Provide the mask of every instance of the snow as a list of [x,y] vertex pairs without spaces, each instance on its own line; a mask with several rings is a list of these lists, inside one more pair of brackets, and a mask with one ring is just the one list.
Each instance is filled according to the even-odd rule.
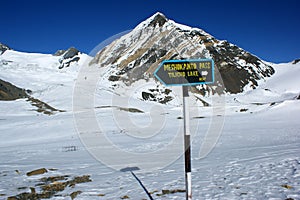
[[[40,178],[61,175],[78,176],[87,174],[91,176],[92,182],[78,184],[73,188],[69,187],[65,190],[58,193],[50,199],[71,199],[69,195],[75,191],[83,191],[75,199],[120,199],[126,195],[131,199],[147,199],[146,195],[130,173],[118,171],[124,167],[138,167],[142,169],[135,172],[152,194],[154,199],[185,199],[185,193],[177,192],[163,195],[161,190],[172,190],[185,189],[183,156],[183,129],[181,92],[179,87],[174,94],[174,101],[167,105],[143,101],[138,95],[143,86],[151,88],[151,82],[139,81],[126,90],[122,85],[116,90],[111,89],[103,74],[93,81],[92,72],[102,74],[106,69],[93,70],[95,66],[89,66],[89,72],[80,71],[91,59],[82,53],[80,62],[62,70],[58,69],[58,57],[50,55],[25,53],[8,50],[0,58],[0,78],[16,85],[33,91],[33,96],[55,107],[67,111],[49,116],[39,113],[24,99],[0,102],[0,195],[3,199],[24,192],[29,192],[31,187],[39,188]],[[300,64],[283,63],[285,64],[273,64],[275,75],[263,81],[257,89],[248,91],[243,94],[206,97],[206,101],[211,103],[212,107],[203,107],[192,94],[189,99],[192,140],[192,185],[193,199],[273,199],[300,199],[300,137],[299,133],[300,101],[295,99],[300,93],[300,80],[297,76],[300,72]],[[76,86],[83,87],[81,99],[89,99],[93,95],[91,102],[78,102],[87,109],[93,107],[92,114],[86,110],[79,109],[74,114],[73,89],[76,93]],[[46,174],[29,177],[25,173],[43,167],[50,169]],[[136,108],[144,113],[127,112],[126,108]],[[207,155],[203,153],[203,146],[208,147]],[[86,80],[88,85],[75,85]],[[98,139],[105,137],[110,144]],[[79,133],[86,127],[85,134]],[[79,120],[76,116],[87,117]],[[79,124],[82,119],[86,124]],[[109,152],[115,148],[119,151]],[[91,123],[96,118],[96,124]]]
[[277,92],[282,92],[289,93],[287,92],[294,93],[299,93],[299,86],[298,88],[299,80],[299,76],[300,69],[299,64],[296,64],[287,63],[283,64],[274,64],[274,67],[276,71],[273,78],[268,82],[268,86]]

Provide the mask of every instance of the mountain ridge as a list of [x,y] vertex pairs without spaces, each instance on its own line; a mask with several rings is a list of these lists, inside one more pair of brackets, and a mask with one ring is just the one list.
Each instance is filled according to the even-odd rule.
[[29,96],[29,95],[27,94],[31,92],[28,90],[23,89],[16,86],[8,82],[1,79],[0,80],[0,101],[3,100],[7,101],[11,100],[15,100],[21,98],[25,98]]
[[210,86],[203,85],[195,87],[197,92],[203,95],[216,93],[220,94],[228,92],[231,93],[239,93],[244,91],[246,86],[253,89],[258,86],[258,82],[271,76],[275,72],[271,65],[248,52],[235,45],[223,40],[218,40],[201,29],[179,24],[171,20],[166,18],[163,14],[158,12],[139,24],[129,33],[114,41],[98,52],[91,64],[95,63],[102,67],[107,67],[111,69],[105,76],[114,83],[111,84],[114,85],[121,81],[128,85],[138,80],[143,79],[148,80],[153,77],[153,73],[162,61],[168,59],[188,59],[211,58],[214,60],[216,68],[216,82]]
[[[257,88],[260,82],[265,82],[267,78],[273,75],[275,71],[272,67],[273,64],[264,61],[235,45],[223,40],[218,40],[201,29],[179,24],[172,20],[168,19],[161,13],[156,13],[139,24],[129,33],[114,41],[97,53],[89,64],[106,68],[101,77],[110,83],[112,89],[124,84],[122,87],[126,87],[140,80],[155,81],[156,87],[144,89],[140,91],[139,98],[144,100],[165,103],[172,100],[171,96],[172,90],[167,89],[154,78],[153,73],[160,63],[165,59],[213,58],[217,68],[215,84],[194,86],[190,88],[190,92],[197,94],[206,95],[230,93],[238,93]],[[52,57],[55,61],[55,65],[58,69],[67,70],[68,66],[80,62],[81,53],[76,49],[72,47],[67,50],[57,51]],[[7,65],[11,61],[2,60],[3,64]],[[15,84],[22,86],[18,82]],[[293,63],[297,63],[296,59]]]

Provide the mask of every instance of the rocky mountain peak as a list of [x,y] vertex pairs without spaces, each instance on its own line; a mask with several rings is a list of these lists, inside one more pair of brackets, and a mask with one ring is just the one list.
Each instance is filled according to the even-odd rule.
[[[274,73],[274,69],[267,63],[261,60],[257,57],[233,44],[223,40],[219,40],[199,28],[193,28],[183,25],[177,23],[172,20],[168,20],[162,13],[157,13],[140,24],[130,32],[122,37],[114,41],[103,49],[97,54],[92,62],[104,67],[110,68],[104,76],[115,86],[120,83],[124,83],[128,86],[141,79],[147,80],[154,79],[153,73],[163,60],[176,59],[192,59],[211,58],[215,61],[216,80],[214,84],[208,86],[204,85],[194,87],[193,91],[204,95],[218,93],[236,93],[243,92],[246,86],[255,89],[258,85],[258,81],[270,76]],[[158,80],[156,84],[160,85]]]
[[4,44],[0,43],[0,55],[4,53],[6,50],[10,50],[11,48]]
[[168,20],[162,13],[158,12],[157,13],[153,15],[150,19],[152,19],[152,20],[149,24],[149,25],[155,27],[158,23],[159,27],[160,27],[164,25]]
[[69,49],[65,50],[60,50],[56,51],[53,55],[56,56],[61,56],[66,59],[69,58],[71,58],[77,55],[78,55],[79,51],[79,50],[74,47],[70,47]]
[[73,47],[68,48],[70,49],[64,50],[59,50],[54,54],[52,55],[57,56],[61,56],[61,58],[59,60],[60,64],[59,69],[66,68],[64,67],[69,67],[72,62],[78,62],[80,58],[78,55],[79,55],[80,51],[77,49]]

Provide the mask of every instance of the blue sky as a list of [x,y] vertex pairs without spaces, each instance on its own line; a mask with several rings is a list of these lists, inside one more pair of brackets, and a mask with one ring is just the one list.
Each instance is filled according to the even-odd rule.
[[300,0],[287,0],[283,1],[275,0],[216,0],[212,1],[192,0],[179,1],[175,0],[121,0],[95,1],[89,0],[81,1],[53,0],[49,1],[33,0],[2,0],[0,4],[0,42],[6,44],[12,48],[19,51],[45,53],[54,53],[59,49],[65,49],[74,46],[84,53],[88,53],[101,42],[114,35],[133,28],[142,21],[159,11],[166,15],[170,19],[183,24],[200,28],[209,33],[218,39],[229,41],[267,61],[278,63],[291,61],[300,57]]

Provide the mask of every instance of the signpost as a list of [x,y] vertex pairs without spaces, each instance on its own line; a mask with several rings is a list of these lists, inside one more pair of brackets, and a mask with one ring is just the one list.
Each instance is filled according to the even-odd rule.
[[188,95],[188,86],[194,85],[214,83],[214,63],[212,59],[200,59],[198,60],[164,60],[154,73],[155,77],[161,82],[167,86],[182,86],[183,98],[183,106],[184,128],[184,141],[185,163],[185,170],[186,192],[186,200],[191,200],[192,198],[191,168],[191,146],[190,137],[189,116],[188,103],[187,99]]
[[187,86],[214,83],[214,63],[212,59],[200,59],[198,60],[164,60],[161,64],[156,70],[154,74],[159,81],[163,83],[167,86]]

